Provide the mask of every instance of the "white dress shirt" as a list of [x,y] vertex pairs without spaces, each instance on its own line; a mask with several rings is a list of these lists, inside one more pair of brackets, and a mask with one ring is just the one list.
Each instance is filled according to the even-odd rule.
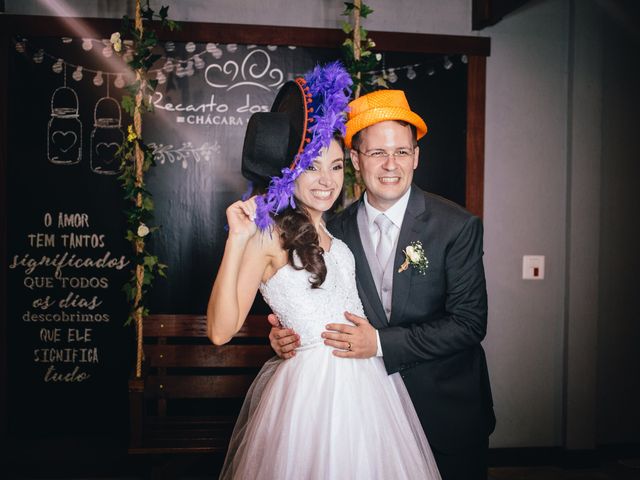
[[[394,243],[396,245],[410,196],[411,189],[408,189],[406,193],[393,205],[384,212],[377,209],[370,204],[368,198],[366,190],[364,196],[364,204],[367,216],[367,223],[371,242],[374,247],[377,245],[380,238],[380,231],[374,221],[379,214],[384,213],[390,219],[393,224],[393,228],[390,233]],[[377,349],[376,356],[383,356],[382,348],[378,331],[376,329]]]

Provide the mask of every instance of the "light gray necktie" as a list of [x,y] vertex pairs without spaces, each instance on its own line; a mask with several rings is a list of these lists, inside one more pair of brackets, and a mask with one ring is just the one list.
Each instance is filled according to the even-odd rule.
[[374,222],[380,231],[380,235],[376,249],[376,255],[383,273],[385,271],[394,243],[392,236],[393,230],[393,223],[383,212],[375,218]]

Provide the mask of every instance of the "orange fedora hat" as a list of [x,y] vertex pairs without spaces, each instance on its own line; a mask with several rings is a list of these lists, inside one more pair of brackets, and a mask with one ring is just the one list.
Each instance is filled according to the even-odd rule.
[[405,121],[417,128],[417,139],[422,138],[427,132],[427,127],[423,119],[411,110],[403,90],[379,90],[360,97],[349,103],[348,121],[346,123],[345,145],[350,149],[353,136],[358,132],[376,123],[389,120],[398,120]]

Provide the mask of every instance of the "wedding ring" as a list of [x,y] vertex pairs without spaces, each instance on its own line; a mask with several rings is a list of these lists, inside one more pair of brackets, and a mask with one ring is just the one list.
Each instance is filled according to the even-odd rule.
[[352,346],[351,342],[347,342],[348,346],[347,345],[347,350],[350,351],[352,350]]

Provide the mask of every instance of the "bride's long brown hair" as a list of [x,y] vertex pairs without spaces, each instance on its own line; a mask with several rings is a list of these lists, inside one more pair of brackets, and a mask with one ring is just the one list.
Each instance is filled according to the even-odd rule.
[[[326,278],[327,271],[323,256],[324,251],[320,245],[319,235],[310,218],[304,206],[297,202],[295,208],[289,207],[273,217],[275,223],[280,234],[282,248],[288,252],[288,263],[297,270],[305,270],[311,273],[310,283],[312,288],[318,288],[322,285]],[[343,152],[345,147],[344,141],[340,133],[335,133],[333,139],[339,143]],[[300,262],[294,262],[294,252],[296,252]]]

